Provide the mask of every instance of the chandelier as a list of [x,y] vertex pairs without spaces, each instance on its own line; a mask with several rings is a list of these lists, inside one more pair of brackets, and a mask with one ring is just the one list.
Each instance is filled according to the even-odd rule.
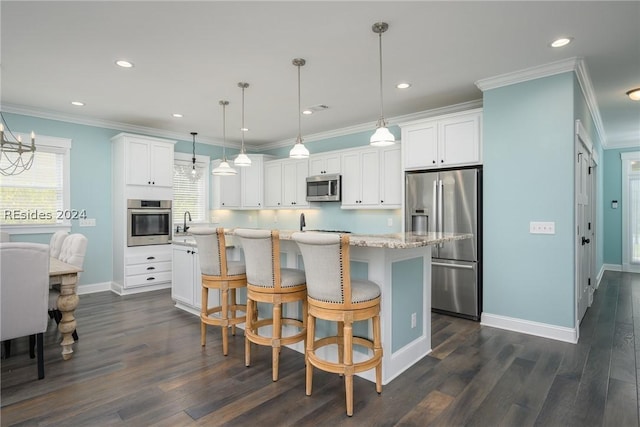
[[[4,125],[0,123],[1,152],[0,157],[0,173],[5,176],[13,175],[17,175],[31,168],[33,162],[36,149],[35,144],[35,135],[33,131],[31,133],[31,144],[24,144],[20,135],[16,138],[7,125],[7,132],[14,140],[7,140],[4,129]],[[1,120],[6,124],[3,115]]]

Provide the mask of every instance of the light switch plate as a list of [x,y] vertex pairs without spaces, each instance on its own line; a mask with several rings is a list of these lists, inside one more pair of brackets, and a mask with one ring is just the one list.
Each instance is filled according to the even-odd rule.
[[530,234],[555,234],[555,222],[536,222],[532,221],[530,224]]
[[81,219],[83,218],[79,219],[79,226],[82,227],[95,227],[96,225],[96,219],[94,218]]

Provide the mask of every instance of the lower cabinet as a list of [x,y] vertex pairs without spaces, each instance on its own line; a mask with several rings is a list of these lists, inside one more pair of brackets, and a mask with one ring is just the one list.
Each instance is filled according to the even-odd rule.
[[128,248],[125,257],[125,274],[124,287],[127,291],[133,288],[152,287],[157,290],[162,287],[168,287],[172,278],[172,257],[169,245],[158,245],[156,246],[151,246]]
[[[173,248],[172,253],[173,257],[172,290],[172,298],[175,302],[176,307],[180,308],[193,314],[200,315],[201,309],[202,288],[201,285],[201,273],[198,256],[197,247],[189,245],[172,244]],[[219,296],[218,292],[214,290],[209,290],[209,306],[219,305]]]

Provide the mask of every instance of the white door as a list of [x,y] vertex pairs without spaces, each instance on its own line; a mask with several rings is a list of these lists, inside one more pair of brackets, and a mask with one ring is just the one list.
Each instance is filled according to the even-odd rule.
[[575,237],[576,241],[576,282],[577,316],[576,320],[580,322],[583,318],[589,304],[590,288],[590,252],[591,234],[589,228],[589,220],[591,216],[589,194],[589,184],[590,154],[580,139],[576,137],[576,151],[575,156],[576,162],[575,175],[576,231]]
[[622,199],[618,205],[622,210],[623,227],[622,228],[622,271],[640,273],[640,151],[621,153],[622,171]]

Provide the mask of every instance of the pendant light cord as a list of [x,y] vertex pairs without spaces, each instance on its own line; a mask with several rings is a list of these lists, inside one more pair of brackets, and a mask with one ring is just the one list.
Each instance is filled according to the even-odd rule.
[[220,100],[222,101],[218,102],[222,105],[223,109],[223,161],[226,162],[226,110],[226,106],[230,103],[227,101]]
[[302,143],[301,128],[301,81],[300,83],[301,78],[301,74],[300,70],[301,64],[299,63],[297,64],[298,78],[298,131],[299,129],[298,137],[296,142]]
[[383,126],[385,125],[384,121],[383,108],[383,71],[382,48],[382,32],[378,33],[379,37],[379,74],[380,96],[380,125]]
[[244,136],[245,130],[244,119],[245,91],[245,87],[246,87],[244,83],[241,84],[242,92],[242,103],[241,134],[241,154],[245,154],[245,146]]

